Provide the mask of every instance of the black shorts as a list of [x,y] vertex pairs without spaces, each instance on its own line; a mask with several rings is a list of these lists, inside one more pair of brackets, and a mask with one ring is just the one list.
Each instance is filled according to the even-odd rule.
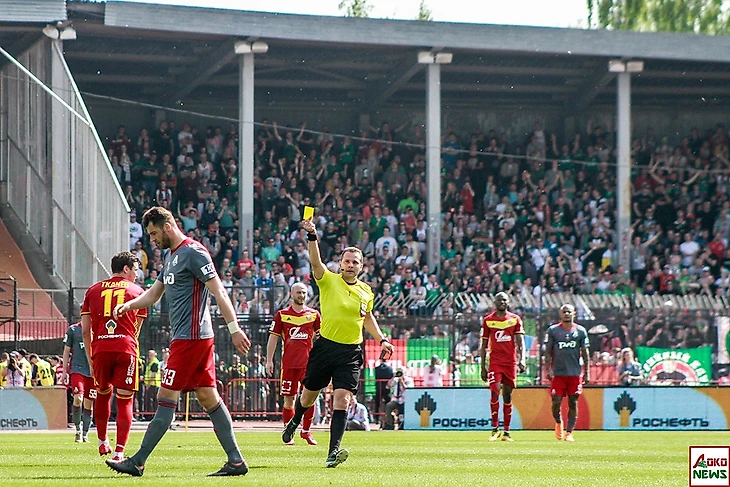
[[357,392],[361,368],[364,362],[363,347],[359,344],[342,344],[320,337],[314,344],[309,356],[306,372],[302,383],[308,390],[315,391],[323,389],[332,381],[334,389],[345,389],[353,393]]

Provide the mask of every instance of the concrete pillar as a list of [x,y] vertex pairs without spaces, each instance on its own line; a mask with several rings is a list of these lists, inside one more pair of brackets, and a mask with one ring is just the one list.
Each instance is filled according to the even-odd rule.
[[631,132],[631,74],[627,72],[619,72],[617,78],[617,181],[617,231],[618,241],[616,247],[618,251],[618,263],[624,267],[627,274],[630,270],[631,224],[631,162],[630,158]]
[[441,107],[440,84],[440,63],[427,64],[427,97],[426,146],[427,176],[426,180],[428,189],[427,202],[427,219],[428,223],[427,244],[427,260],[429,272],[437,272],[440,265],[440,223],[441,203],[440,199],[441,183],[440,177],[441,167]]
[[240,54],[239,65],[239,168],[239,209],[238,213],[239,221],[239,251],[248,250],[253,259],[254,201],[253,192],[254,157],[254,52]]

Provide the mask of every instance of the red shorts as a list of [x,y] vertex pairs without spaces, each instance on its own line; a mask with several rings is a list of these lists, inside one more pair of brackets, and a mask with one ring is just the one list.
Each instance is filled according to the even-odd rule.
[[298,368],[296,369],[283,369],[281,373],[280,388],[280,394],[283,396],[295,396],[299,390],[301,381],[303,380],[306,370],[306,368]]
[[503,384],[513,389],[516,388],[516,382],[517,370],[516,365],[512,366],[496,365],[489,364],[488,369],[488,377],[487,381],[489,386],[495,383]]
[[92,358],[96,388],[101,391],[106,391],[112,386],[117,389],[133,391],[137,391],[139,378],[138,361],[137,357],[133,354],[122,352],[99,352]]
[[172,390],[183,392],[191,391],[199,387],[216,387],[215,365],[213,352],[214,338],[198,340],[189,340],[181,339],[173,340],[170,347],[170,354],[162,376],[162,387]]
[[70,376],[70,387],[74,395],[80,394],[84,396],[85,399],[95,399],[97,395],[97,390],[95,389],[93,377],[88,377],[78,373],[72,373]]
[[576,395],[580,395],[582,392],[582,378],[579,376],[555,376],[551,382],[551,395],[557,397]]

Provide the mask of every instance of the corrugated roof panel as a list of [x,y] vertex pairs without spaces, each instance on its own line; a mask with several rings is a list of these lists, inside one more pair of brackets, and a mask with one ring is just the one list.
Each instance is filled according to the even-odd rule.
[[37,22],[39,23],[57,21],[63,21],[67,19],[66,0],[0,0],[0,22]]

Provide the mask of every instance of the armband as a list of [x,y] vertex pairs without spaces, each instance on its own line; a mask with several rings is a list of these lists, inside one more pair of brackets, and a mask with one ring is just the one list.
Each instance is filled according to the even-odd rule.
[[316,232],[312,233],[307,233],[307,237],[308,241],[315,242],[318,240],[318,236]]
[[237,332],[241,331],[241,329],[237,321],[233,321],[226,324],[231,335],[232,335]]

